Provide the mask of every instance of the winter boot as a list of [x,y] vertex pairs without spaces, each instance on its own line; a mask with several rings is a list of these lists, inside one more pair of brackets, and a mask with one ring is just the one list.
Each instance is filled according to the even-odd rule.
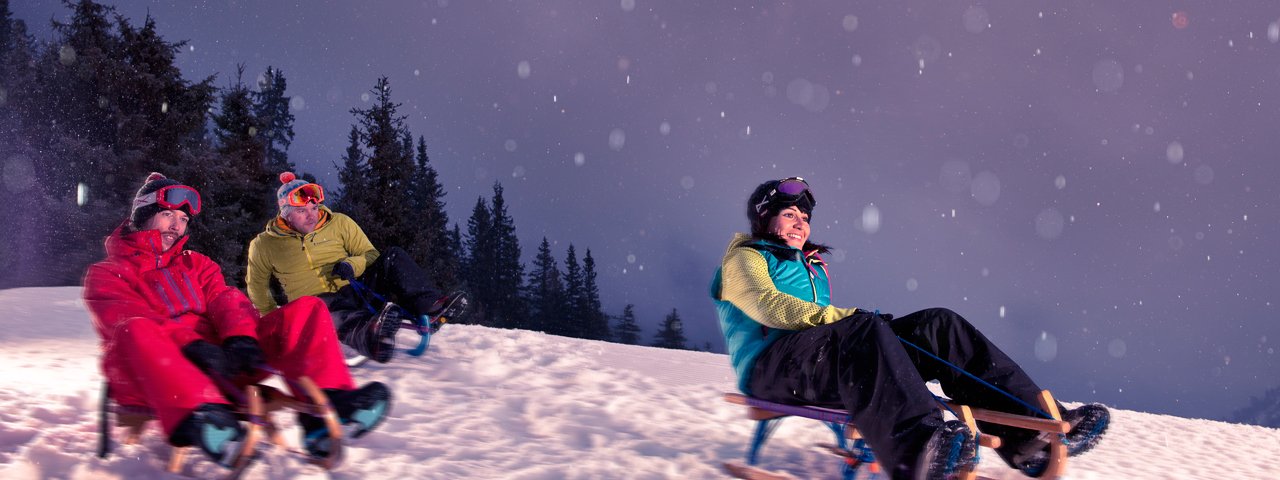
[[971,465],[976,460],[977,446],[969,429],[963,422],[957,420],[945,421],[932,435],[919,455],[914,473],[912,478],[916,480],[948,480],[959,471]]
[[456,321],[464,316],[469,306],[467,293],[459,290],[442,297],[435,302],[426,314],[420,315],[418,325],[427,327],[433,335],[446,322],[451,320]]
[[[360,438],[381,424],[389,413],[391,398],[391,392],[383,383],[374,381],[354,390],[346,390],[328,389],[324,390],[345,429],[346,436],[353,438]],[[303,443],[309,455],[318,458],[327,458],[330,454],[329,433],[323,419],[308,414],[298,413],[298,420],[303,430]]]
[[395,337],[404,319],[403,309],[388,301],[378,314],[370,317],[352,319],[342,326],[339,333],[343,343],[351,347],[364,356],[370,358],[379,363],[387,363],[392,357],[395,351]]
[[[1108,428],[1110,419],[1109,410],[1103,404],[1087,404],[1063,413],[1063,419],[1069,423],[1071,428],[1063,440],[1067,444],[1067,456],[1075,456],[1083,453],[1094,447]],[[1008,454],[998,450],[1001,456],[1010,466],[1019,470],[1029,477],[1037,478],[1043,475],[1048,465],[1050,442],[1058,440],[1058,435],[1045,432],[1025,443],[1015,452]]]
[[226,466],[232,465],[240,454],[241,442],[245,436],[245,432],[232,409],[229,405],[217,404],[202,404],[183,420],[171,435],[169,441],[172,445],[180,447],[195,445],[216,463]]

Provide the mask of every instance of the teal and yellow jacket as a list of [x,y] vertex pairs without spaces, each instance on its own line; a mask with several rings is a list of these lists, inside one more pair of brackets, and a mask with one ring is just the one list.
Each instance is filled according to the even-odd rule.
[[253,239],[249,245],[246,278],[248,296],[260,313],[265,314],[278,307],[269,290],[269,280],[273,275],[279,281],[289,301],[302,296],[334,292],[348,283],[332,274],[333,265],[341,261],[349,262],[358,277],[380,256],[361,228],[350,217],[321,206],[320,222],[314,231],[305,235],[292,229],[278,216],[269,221],[263,232]]
[[781,337],[810,327],[832,323],[853,314],[856,308],[839,308],[830,305],[830,290],[825,264],[816,252],[803,252],[799,249],[738,233],[732,240],[710,285],[710,294],[714,301],[732,365],[737,375],[739,390],[749,395],[749,379],[755,360],[768,346]]

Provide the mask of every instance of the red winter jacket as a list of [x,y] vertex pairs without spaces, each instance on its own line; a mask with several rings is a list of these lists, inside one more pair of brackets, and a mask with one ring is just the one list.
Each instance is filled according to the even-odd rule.
[[[241,291],[226,284],[219,266],[209,258],[197,252],[182,249],[187,237],[182,237],[167,251],[163,251],[159,231],[153,230],[130,232],[122,225],[106,239],[107,258],[89,267],[84,283],[84,300],[93,317],[94,325],[103,341],[104,354],[112,350],[117,330],[130,322],[153,322],[159,325],[176,346],[180,347],[200,338],[218,345],[228,337],[242,335],[257,338],[256,327],[259,317],[257,311]],[[111,376],[112,366],[104,364],[104,370]]]

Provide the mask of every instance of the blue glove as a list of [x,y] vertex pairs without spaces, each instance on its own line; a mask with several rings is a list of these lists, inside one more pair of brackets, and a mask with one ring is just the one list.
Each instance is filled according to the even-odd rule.
[[355,278],[354,268],[347,262],[343,261],[334,265],[332,272],[336,277],[349,282]]

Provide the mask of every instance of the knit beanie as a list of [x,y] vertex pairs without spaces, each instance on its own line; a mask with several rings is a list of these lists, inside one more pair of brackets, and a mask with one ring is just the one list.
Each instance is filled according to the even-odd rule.
[[300,187],[310,182],[300,179],[292,172],[284,172],[279,175],[279,179],[282,184],[278,189],[276,193],[279,214],[282,218],[289,212],[292,207],[287,204],[287,195],[295,189]]
[[133,206],[130,215],[130,224],[134,230],[140,230],[153,215],[160,212],[162,208],[158,203],[154,202],[143,205],[137,205],[138,199],[146,195],[157,191],[163,187],[174,185],[181,185],[181,182],[170,179],[161,174],[156,172],[151,172],[148,176],[141,187],[135,195]]

